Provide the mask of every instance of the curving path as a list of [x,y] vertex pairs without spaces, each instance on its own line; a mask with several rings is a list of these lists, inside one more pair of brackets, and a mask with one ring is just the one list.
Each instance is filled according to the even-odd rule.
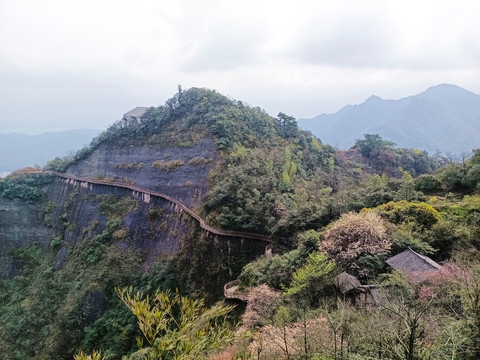
[[90,184],[102,185],[128,189],[133,191],[134,195],[141,194],[145,201],[148,202],[150,196],[162,198],[176,205],[198,222],[200,227],[206,231],[216,235],[257,240],[269,243],[269,245],[272,241],[270,237],[268,236],[244,232],[228,231],[214,228],[206,224],[204,220],[185,205],[179,201],[163,193],[137,187],[133,185],[123,184],[112,182],[83,178],[72,175],[49,170],[42,170],[44,171],[24,172],[25,174],[38,173],[43,173],[52,174],[60,178],[66,179],[75,186],[75,182],[79,182],[81,186],[86,187]]
[[238,280],[234,280],[224,285],[224,294],[225,298],[230,299],[237,299],[246,302],[248,301],[248,292],[241,292],[237,290],[239,286],[238,285]]

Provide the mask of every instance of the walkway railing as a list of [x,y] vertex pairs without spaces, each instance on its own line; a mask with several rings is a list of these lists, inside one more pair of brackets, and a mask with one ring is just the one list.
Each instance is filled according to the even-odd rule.
[[[42,171],[26,172],[26,174],[39,173],[45,173],[52,174],[75,186],[78,185],[83,188],[91,188],[90,184],[102,185],[128,189],[132,191],[134,195],[142,194],[142,200],[148,203],[150,200],[150,196],[158,197],[166,200],[176,205],[199,223],[201,228],[211,233],[222,236],[241,238],[245,238],[263,241],[268,243],[265,249],[265,257],[273,257],[272,250],[272,239],[268,236],[243,232],[227,231],[214,228],[206,224],[204,220],[181,202],[165,194],[150,190],[137,187],[133,185],[123,184],[113,182],[98,180],[83,178],[68,174],[47,170]],[[238,281],[234,280],[224,285],[224,297],[230,299],[237,299],[246,302],[248,298],[247,293],[237,291],[238,287]]]
[[166,200],[176,205],[199,223],[199,226],[206,231],[216,235],[231,237],[250,239],[263,241],[269,243],[273,240],[268,236],[244,232],[228,231],[214,228],[206,224],[204,220],[185,205],[179,201],[165,194],[158,192],[142,188],[132,185],[106,181],[83,178],[73,175],[47,170],[42,171],[27,172],[27,174],[38,173],[43,173],[52,174],[56,176],[67,180],[70,184],[75,185],[77,181],[81,187],[86,187],[90,184],[102,185],[128,189],[132,191],[134,195],[142,194],[142,199],[145,203],[150,201],[150,196],[158,197]]

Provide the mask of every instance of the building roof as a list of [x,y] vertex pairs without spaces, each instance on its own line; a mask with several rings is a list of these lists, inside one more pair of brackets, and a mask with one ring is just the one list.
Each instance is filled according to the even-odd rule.
[[147,107],[137,107],[124,114],[123,119],[123,120],[130,121],[134,120],[134,119],[138,120],[142,119],[141,118],[146,112],[149,108]]
[[440,265],[428,257],[417,253],[410,248],[390,258],[386,261],[388,265],[392,267],[395,270],[400,270],[409,273],[418,273],[434,271],[440,269],[442,265]]
[[360,282],[359,281],[356,277],[345,272],[339,274],[336,279],[337,283],[339,289],[342,294],[345,294],[353,289],[356,289],[361,286]]

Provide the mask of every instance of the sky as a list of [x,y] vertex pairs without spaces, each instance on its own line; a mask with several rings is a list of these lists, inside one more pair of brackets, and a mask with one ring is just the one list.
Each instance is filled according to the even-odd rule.
[[185,89],[192,87],[206,87],[265,110],[273,116],[281,111],[299,118],[308,118],[324,113],[333,113],[345,105],[362,103],[371,95],[394,99],[416,94],[441,83],[454,84],[480,94],[480,0],[435,1],[423,0],[352,0],[241,1],[189,0],[0,0],[0,133],[18,132],[31,134],[81,128],[104,129],[135,106],[160,106],[176,92],[179,84]]

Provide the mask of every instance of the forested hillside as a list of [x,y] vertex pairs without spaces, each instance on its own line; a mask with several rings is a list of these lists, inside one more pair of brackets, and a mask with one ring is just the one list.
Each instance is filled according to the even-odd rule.
[[[194,88],[177,93],[162,106],[150,108],[140,119],[120,120],[72,157],[57,158],[47,163],[44,173],[29,168],[0,180],[0,251],[2,271],[0,303],[0,354],[7,359],[123,359],[250,359],[474,359],[480,357],[480,268],[479,255],[480,217],[480,151],[458,164],[417,150],[403,149],[375,134],[367,134],[349,151],[339,151],[298,127],[294,118],[281,112],[275,117],[210,90]],[[396,255],[402,259],[409,252],[436,271],[393,271],[390,258]],[[235,280],[236,289],[227,306],[217,303],[224,298],[224,284]],[[29,218],[30,230],[15,213]]]

